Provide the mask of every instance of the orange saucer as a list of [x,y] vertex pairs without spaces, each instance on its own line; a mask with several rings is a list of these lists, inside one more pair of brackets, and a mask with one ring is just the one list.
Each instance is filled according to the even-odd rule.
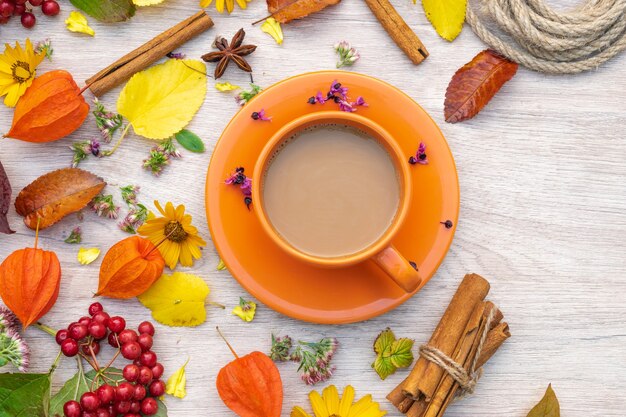
[[[307,99],[321,90],[325,95],[334,79],[349,88],[349,95],[353,100],[362,95],[370,106],[358,108],[358,114],[376,122],[394,136],[407,159],[415,153],[421,140],[425,143],[429,164],[411,166],[414,190],[409,215],[392,243],[404,256],[416,263],[423,278],[422,286],[432,277],[445,256],[453,238],[459,211],[459,185],[453,157],[442,133],[427,113],[409,97],[391,85],[365,75],[341,71],[323,71],[296,76],[275,84],[254,98],[235,115],[224,131],[214,150],[207,175],[206,192],[207,217],[214,244],[231,274],[255,297],[275,310],[291,317],[311,322],[339,324],[365,320],[392,310],[416,293],[407,294],[398,287],[371,261],[340,269],[324,269],[305,264],[289,256],[268,237],[254,213],[246,208],[240,188],[224,184],[224,180],[239,166],[244,166],[246,175],[252,175],[257,158],[268,139],[285,123],[299,116],[313,112],[338,109],[336,103],[310,105]],[[273,118],[271,122],[252,120],[251,113],[262,109]],[[439,222],[453,221],[453,227],[448,229]],[[255,210],[254,201],[250,209]]]

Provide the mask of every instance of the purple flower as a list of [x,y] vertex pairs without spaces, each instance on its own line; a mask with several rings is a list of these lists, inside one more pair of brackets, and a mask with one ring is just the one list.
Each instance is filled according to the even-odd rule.
[[111,219],[118,219],[120,207],[115,205],[112,195],[104,195],[100,194],[94,198],[91,202],[91,206],[93,210],[98,216],[103,217],[107,217]]
[[334,103],[338,104],[341,111],[352,112],[358,111],[356,107],[361,106],[367,107],[368,105],[362,96],[358,96],[354,102],[349,99],[348,94],[348,88],[342,85],[335,79],[331,84],[330,89],[325,96],[320,90],[315,96],[310,97],[308,100],[308,104],[324,104],[329,101],[333,101]]
[[350,112],[355,112],[356,110],[355,106],[354,108],[354,103],[351,103],[347,101],[343,100],[342,100],[340,101],[339,102],[339,107],[341,111]]
[[320,90],[315,97],[315,101],[320,104],[324,104],[327,100],[326,96],[325,96]]
[[9,329],[14,329],[18,327],[19,323],[18,319],[12,311],[5,307],[0,306],[0,330]]
[[252,202],[251,196],[252,190],[252,180],[244,174],[245,169],[242,167],[238,167],[225,181],[225,185],[239,185],[239,187],[244,196],[244,202],[249,209]]
[[358,106],[363,106],[367,107],[368,105],[365,101],[365,100],[362,96],[358,96],[355,103]]
[[186,57],[187,56],[183,53],[168,52],[166,56],[171,59],[185,59]]
[[428,164],[428,161],[426,153],[426,145],[422,142],[419,143],[418,149],[415,155],[416,156],[411,156],[409,159],[409,163],[414,165],[415,164],[419,164],[424,165]]
[[254,120],[269,121],[271,121],[271,116],[267,116],[264,109],[262,109],[257,112],[256,111],[251,114],[251,118]]
[[4,348],[0,352],[0,361],[5,363],[10,362],[21,372],[25,372],[29,366],[30,358],[30,351],[28,346],[19,333],[14,328],[9,328],[0,333],[0,345]]
[[334,80],[331,84],[329,92],[331,95],[338,94],[342,98],[346,99],[347,98],[348,88],[343,86],[336,80]]
[[252,194],[251,187],[252,189],[252,181],[250,178],[246,177],[240,187],[244,195],[249,196]]

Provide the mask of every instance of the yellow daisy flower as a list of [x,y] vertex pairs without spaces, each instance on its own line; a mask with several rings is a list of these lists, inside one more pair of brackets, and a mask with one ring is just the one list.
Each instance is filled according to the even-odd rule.
[[[345,387],[342,397],[340,399],[337,389],[333,384],[324,389],[321,396],[317,391],[312,391],[309,395],[309,397],[313,411],[315,417],[380,417],[384,416],[388,413],[380,409],[379,404],[373,400],[369,394],[355,402],[355,392],[353,387],[349,385]],[[313,417],[300,407],[295,406],[290,415],[292,417]]]
[[175,209],[171,202],[167,202],[164,209],[158,201],[153,201],[156,207],[163,217],[156,217],[154,213],[150,213],[147,220],[137,231],[141,235],[149,239],[153,244],[157,246],[170,269],[173,269],[179,261],[182,266],[192,266],[195,259],[199,259],[201,255],[200,247],[206,246],[206,242],[198,235],[198,231],[195,227],[191,225],[192,216],[185,213],[185,205],[178,205]]
[[14,49],[9,44],[5,44],[5,51],[0,57],[0,97],[5,96],[4,103],[9,107],[14,107],[17,103],[18,99],[24,94],[26,90],[32,83],[36,75],[36,69],[45,56],[45,52],[35,53],[31,41],[26,38],[26,46],[24,50],[17,41]]
[[[234,6],[235,2],[238,4],[241,9],[247,9],[247,3],[251,0],[215,0],[216,10],[220,13],[224,13],[224,8],[226,5],[226,9],[229,14],[234,10]],[[200,7],[205,8],[210,6],[213,0],[200,0]]]

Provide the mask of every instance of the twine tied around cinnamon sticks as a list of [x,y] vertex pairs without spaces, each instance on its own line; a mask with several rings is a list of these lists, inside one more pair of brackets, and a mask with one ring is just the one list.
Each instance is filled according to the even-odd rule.
[[495,315],[497,308],[492,308],[489,313],[486,319],[486,323],[478,344],[475,355],[468,370],[437,348],[425,344],[420,346],[419,351],[420,356],[438,365],[459,384],[460,389],[456,394],[456,398],[463,398],[464,396],[473,394],[476,385],[482,374],[482,368],[476,369],[476,365],[481,354]]

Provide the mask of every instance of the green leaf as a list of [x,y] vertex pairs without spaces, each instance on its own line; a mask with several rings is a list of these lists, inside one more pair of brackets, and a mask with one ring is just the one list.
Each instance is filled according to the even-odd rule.
[[205,147],[202,139],[192,132],[186,129],[184,129],[175,134],[175,138],[182,147],[192,152],[201,153],[205,151]]
[[406,338],[397,339],[391,329],[387,328],[379,334],[374,343],[374,350],[377,356],[372,366],[381,379],[385,379],[399,368],[405,368],[411,365],[414,359],[412,349],[414,342],[413,340]]
[[5,373],[0,375],[0,417],[48,417],[48,406],[50,387],[50,378],[49,374],[21,374]]
[[560,406],[557,397],[550,384],[545,392],[544,396],[538,404],[528,413],[527,417],[560,417]]
[[134,15],[136,10],[135,6],[131,0],[70,0],[73,5],[98,20],[104,22],[119,22],[127,20]]

